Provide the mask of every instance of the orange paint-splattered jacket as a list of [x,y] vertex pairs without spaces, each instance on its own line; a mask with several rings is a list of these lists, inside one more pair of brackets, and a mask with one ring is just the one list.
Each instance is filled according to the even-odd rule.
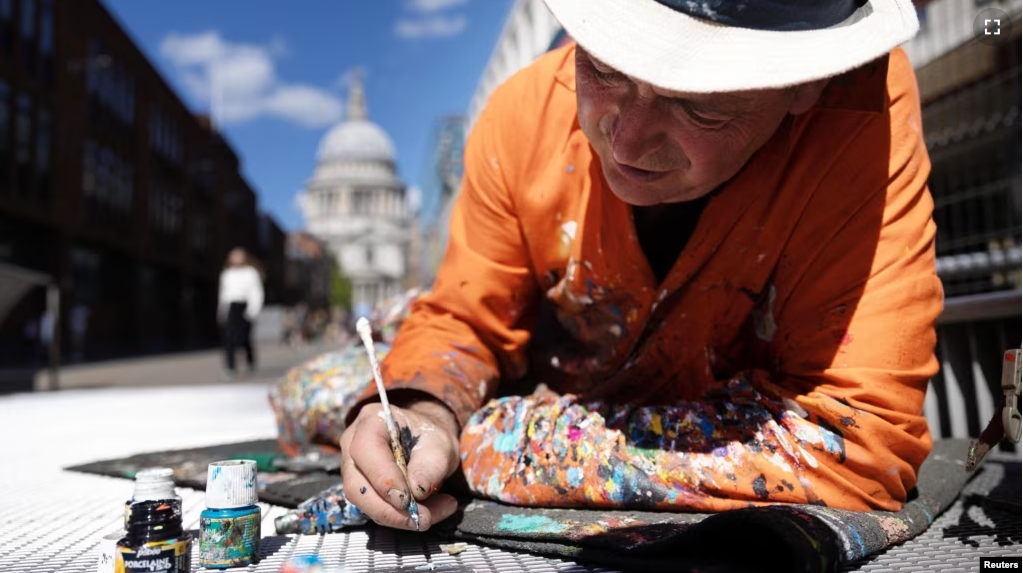
[[[530,390],[519,382],[544,383],[556,391],[644,406],[697,399],[744,371],[759,390],[845,433],[845,460],[829,457],[813,470],[814,491],[829,506],[853,509],[899,509],[933,443],[921,411],[928,379],[937,372],[934,323],[942,308],[942,289],[934,267],[932,200],[926,185],[930,165],[922,137],[918,92],[911,66],[902,51],[831,81],[814,110],[786,120],[772,138],[710,202],[670,275],[659,285],[637,240],[629,206],[612,195],[576,118],[574,45],[550,53],[497,89],[467,142],[463,187],[452,216],[449,246],[432,292],[416,303],[383,366],[388,387],[426,391],[450,405],[461,423],[498,393]],[[756,493],[736,490],[733,503],[713,504],[713,508],[743,507]]]

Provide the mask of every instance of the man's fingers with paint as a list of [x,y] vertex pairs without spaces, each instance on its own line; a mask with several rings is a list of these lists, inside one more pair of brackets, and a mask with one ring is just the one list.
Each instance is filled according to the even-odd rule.
[[408,427],[415,427],[417,431],[413,433],[413,443],[408,444],[409,452],[407,458],[409,482],[414,498],[420,502],[427,501],[460,466],[458,426],[453,415],[447,407],[432,401],[421,401],[410,405],[405,411],[412,415]]
[[[396,528],[414,530],[415,526],[409,518],[408,507],[410,496],[404,477],[395,462],[386,425],[380,415],[381,407],[377,404],[369,404],[361,410],[358,417],[342,436],[342,476],[346,498],[379,524]],[[448,431],[438,429],[447,425],[443,420],[392,406],[392,412],[398,425],[409,429],[411,440],[409,456],[409,476],[414,489],[423,489],[414,496],[419,502],[420,530],[426,530],[433,524],[450,516],[457,508],[457,502],[450,496],[442,494],[431,495],[458,464],[457,440]]]
[[[342,469],[342,476],[345,498],[356,506],[373,521],[381,525],[398,529],[416,530],[408,512],[395,509],[385,498],[380,495],[365,476],[357,469],[353,460],[350,456],[343,454]],[[429,508],[422,504],[419,513],[421,522],[420,529],[425,530],[429,528],[434,521],[434,517]],[[343,438],[342,449],[346,446]]]

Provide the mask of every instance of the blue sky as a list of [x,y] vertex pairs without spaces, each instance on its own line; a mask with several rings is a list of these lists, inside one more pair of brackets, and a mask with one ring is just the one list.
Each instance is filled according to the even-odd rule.
[[299,229],[303,222],[293,200],[314,169],[317,145],[328,129],[342,118],[347,92],[344,82],[352,68],[362,68],[371,119],[381,125],[395,141],[399,172],[408,185],[419,185],[434,120],[439,115],[464,113],[513,1],[509,0],[300,0],[286,3],[278,0],[103,0],[158,70],[193,111],[206,113],[209,109],[209,74],[214,65],[225,86],[218,110],[222,128],[241,160],[243,173],[259,195],[261,208],[273,214],[284,229]]

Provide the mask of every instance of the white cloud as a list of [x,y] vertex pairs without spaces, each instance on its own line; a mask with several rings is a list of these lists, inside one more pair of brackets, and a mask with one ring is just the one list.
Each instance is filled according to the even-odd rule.
[[290,118],[301,125],[311,128],[321,127],[325,116],[332,118],[326,123],[334,123],[341,117],[341,102],[336,97],[317,88],[301,85],[280,86],[266,101],[266,109],[281,116]]
[[412,39],[446,37],[455,36],[463,32],[467,26],[467,19],[464,15],[448,16],[439,15],[417,19],[409,19],[403,18],[398,21],[395,31],[398,36],[405,39]]
[[395,34],[399,37],[405,39],[439,38],[456,36],[460,34],[467,28],[468,20],[464,14],[440,13],[467,4],[469,0],[406,0],[404,4],[405,11],[411,13],[398,19],[395,28]]
[[169,34],[161,43],[160,52],[174,67],[182,84],[196,99],[211,106],[216,120],[222,123],[239,123],[265,116],[272,116],[309,128],[325,127],[341,119],[343,106],[340,99],[328,91],[306,84],[285,82],[276,76],[274,58],[287,55],[287,47],[281,37],[275,37],[268,46],[234,43],[224,40],[216,30],[189,35]]
[[406,4],[406,8],[411,11],[426,13],[440,11],[466,4],[470,0],[408,0]]

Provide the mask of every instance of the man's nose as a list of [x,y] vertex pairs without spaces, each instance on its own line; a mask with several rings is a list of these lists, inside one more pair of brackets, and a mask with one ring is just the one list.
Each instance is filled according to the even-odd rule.
[[637,167],[643,157],[659,148],[663,145],[665,136],[665,123],[668,118],[658,96],[642,86],[632,89],[630,96],[620,107],[617,120],[612,127],[610,142],[612,153],[616,161]]

